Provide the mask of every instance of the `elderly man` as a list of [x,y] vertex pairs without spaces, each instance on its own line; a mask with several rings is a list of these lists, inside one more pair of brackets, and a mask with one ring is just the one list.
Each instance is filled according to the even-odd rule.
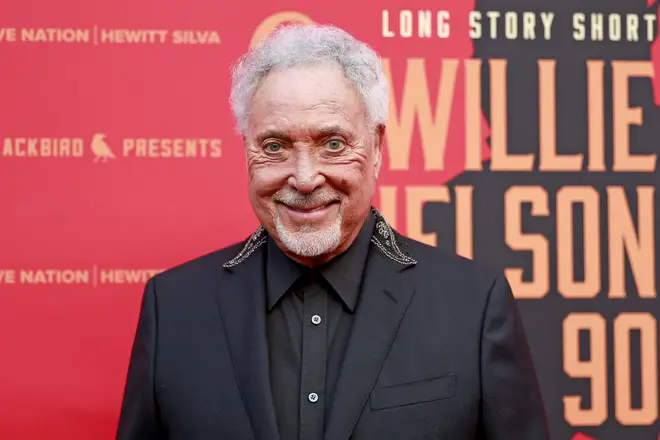
[[292,26],[278,30],[240,60],[233,72],[231,103],[245,145],[250,199],[261,226],[245,241],[159,274],[147,283],[132,353],[117,436],[118,440],[240,440],[346,440],[350,439],[543,440],[548,438],[545,416],[530,355],[513,297],[505,278],[467,260],[400,236],[371,205],[381,164],[388,105],[388,84],[377,55],[367,46],[337,28],[322,26]]

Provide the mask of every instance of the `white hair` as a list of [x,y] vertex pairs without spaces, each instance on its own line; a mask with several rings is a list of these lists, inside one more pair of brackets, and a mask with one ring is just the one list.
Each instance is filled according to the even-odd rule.
[[374,125],[386,124],[389,104],[389,85],[379,57],[370,46],[356,39],[346,32],[336,27],[327,25],[291,25],[278,28],[268,36],[258,45],[241,57],[232,69],[232,83],[230,101],[239,133],[245,134],[252,97],[262,81],[270,72],[276,69],[329,62],[333,63],[340,68],[361,99],[364,106],[370,123]]

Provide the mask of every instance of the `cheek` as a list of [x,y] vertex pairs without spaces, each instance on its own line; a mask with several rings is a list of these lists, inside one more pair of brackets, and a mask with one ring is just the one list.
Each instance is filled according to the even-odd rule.
[[340,169],[334,170],[334,178],[332,179],[342,192],[352,197],[358,194],[362,193],[370,187],[372,178],[367,168],[362,164],[352,164],[349,166],[344,166]]
[[286,183],[287,173],[280,167],[274,166],[269,166],[248,167],[248,171],[250,192],[258,196],[267,196],[271,195],[280,189]]

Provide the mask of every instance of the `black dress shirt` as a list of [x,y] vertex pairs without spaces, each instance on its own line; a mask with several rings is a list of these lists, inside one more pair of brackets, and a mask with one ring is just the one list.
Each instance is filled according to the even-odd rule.
[[322,266],[312,269],[299,265],[285,255],[269,236],[267,244],[266,278],[268,311],[267,316],[267,331],[271,385],[279,432],[281,440],[317,440],[323,437],[324,428],[334,396],[334,391],[353,322],[375,222],[371,213],[352,245],[343,253]]

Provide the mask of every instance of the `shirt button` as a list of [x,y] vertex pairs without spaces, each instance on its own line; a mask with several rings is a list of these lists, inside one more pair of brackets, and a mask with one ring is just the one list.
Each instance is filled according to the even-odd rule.
[[320,324],[322,320],[320,316],[318,315],[313,315],[311,319],[311,322],[316,325]]
[[310,393],[308,396],[309,401],[313,403],[317,402],[319,397],[316,393]]

